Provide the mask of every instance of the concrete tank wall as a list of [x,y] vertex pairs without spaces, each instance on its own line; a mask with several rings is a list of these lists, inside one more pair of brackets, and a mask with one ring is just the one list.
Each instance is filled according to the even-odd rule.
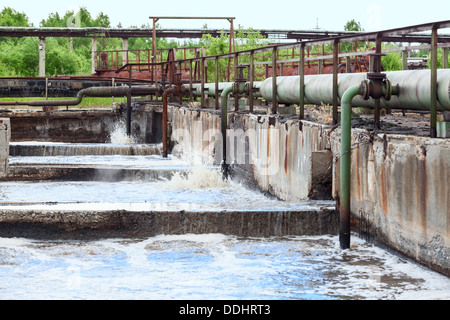
[[[354,148],[352,153],[351,200],[352,229],[368,240],[384,245],[446,275],[450,275],[450,194],[448,190],[448,183],[450,176],[450,140],[398,135],[374,135],[365,130],[352,129],[352,144]],[[231,174],[253,184],[257,187],[284,200],[313,199],[322,199],[330,194],[337,200],[339,192],[340,129],[333,128],[303,121],[301,127],[297,119],[281,122],[272,116],[231,113],[229,117],[229,129],[244,131],[245,143],[236,153],[244,157],[244,163],[232,163]],[[188,155],[199,163],[220,164],[221,156],[220,131],[220,116],[216,111],[181,108],[170,108],[176,146],[174,151]],[[228,131],[228,137],[243,135]],[[254,137],[251,132],[258,132]],[[209,142],[214,137],[214,143]]]
[[[450,176],[450,139],[432,139],[423,137],[396,135],[370,135],[364,130],[352,129],[352,143],[353,147],[351,168],[351,204],[352,226],[364,237],[384,244],[421,263],[450,276],[450,196],[448,183]],[[331,135],[332,150],[334,154],[339,154],[340,144],[340,131],[338,130]],[[334,173],[334,195],[339,195],[339,162]]]
[[[227,147],[227,164],[230,164],[230,173],[236,178],[240,178],[245,182],[273,195],[283,200],[292,201],[311,198],[331,199],[331,175],[333,164],[328,133],[324,126],[304,121],[300,129],[298,121],[292,120],[281,122],[273,116],[236,113],[231,113],[228,118],[229,128],[227,132],[228,140],[234,142]],[[172,139],[177,145],[174,152],[180,152],[189,162],[220,165],[222,158],[222,149],[219,113],[215,111],[173,107],[171,107]]]
[[[106,109],[104,110],[79,110],[44,112],[17,112],[5,113],[4,116],[10,118],[11,130],[12,133],[11,140],[15,142],[24,141],[45,141],[75,143],[104,143],[110,141],[110,135],[119,121],[125,123],[126,119],[126,112],[119,112],[116,110]],[[159,136],[159,140],[162,134],[154,132],[159,128],[153,122],[156,112],[143,109],[132,112],[132,117],[131,128],[132,136],[135,137],[138,143],[144,143],[161,142],[152,140],[155,136]],[[161,114],[161,109],[157,111]]]

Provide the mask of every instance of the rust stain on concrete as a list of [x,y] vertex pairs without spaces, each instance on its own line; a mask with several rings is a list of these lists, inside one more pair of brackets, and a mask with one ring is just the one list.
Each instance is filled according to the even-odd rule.
[[355,163],[356,161],[355,170],[356,188],[356,192],[358,200],[359,202],[361,199],[361,189],[360,164],[360,151],[359,146],[357,146],[355,152]]
[[284,167],[285,173],[287,176],[288,166],[288,159],[289,139],[289,134],[287,129],[286,131],[286,137],[285,148],[285,152]]

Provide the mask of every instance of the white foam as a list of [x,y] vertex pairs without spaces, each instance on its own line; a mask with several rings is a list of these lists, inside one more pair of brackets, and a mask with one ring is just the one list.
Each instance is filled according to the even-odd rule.
[[196,165],[189,171],[187,175],[181,174],[178,172],[173,176],[171,180],[166,183],[167,187],[173,189],[204,189],[209,188],[214,189],[227,188],[231,187],[229,181],[222,178],[222,173],[217,169],[211,169],[204,165]]
[[219,234],[190,235],[162,235],[145,239],[128,240],[124,239],[113,239],[97,241],[36,241],[21,239],[0,239],[0,299],[319,299],[449,299],[450,279],[365,243],[360,239],[353,237],[353,248],[344,252],[339,249],[338,237],[334,236],[266,238],[243,239]]

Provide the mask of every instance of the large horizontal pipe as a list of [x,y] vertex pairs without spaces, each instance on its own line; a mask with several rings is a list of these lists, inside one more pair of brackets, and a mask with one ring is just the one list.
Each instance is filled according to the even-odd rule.
[[[413,71],[401,71],[385,72],[387,78],[394,87],[398,85],[399,93],[388,101],[381,99],[381,108],[402,109],[419,110],[430,111],[431,91],[431,77],[430,70],[415,70]],[[311,75],[305,76],[305,104],[333,104],[333,74],[327,74],[325,75]],[[298,76],[280,77],[277,77],[277,97],[279,103],[290,103],[294,104],[299,102],[300,98],[299,86],[300,80]],[[437,92],[438,98],[437,111],[450,111],[450,69],[439,69],[437,73]],[[338,74],[338,94],[341,99],[346,90],[353,86],[361,84],[361,82],[367,79],[367,73],[351,73],[347,74]],[[272,78],[268,78],[259,85],[258,90],[260,95],[268,101],[272,101]],[[364,100],[359,96],[353,99],[352,103],[352,107],[374,107],[374,99]]]
[[28,101],[1,101],[0,106],[22,105],[35,106],[72,106],[80,104],[84,97],[113,97],[126,96],[131,89],[131,95],[146,95],[153,94],[158,92],[158,88],[154,86],[132,86],[131,88],[127,86],[120,86],[118,87],[94,87],[83,89],[79,91],[75,100],[50,100]]
[[[399,90],[398,95],[394,96],[388,101],[381,99],[381,108],[430,111],[431,91],[431,77],[430,70],[409,70],[407,71],[394,71],[385,73],[392,86],[398,86]],[[333,104],[333,74],[324,74],[322,75],[309,75],[305,76],[305,104]],[[277,93],[278,103],[283,103],[298,104],[300,100],[300,80],[299,76],[279,76],[277,79]],[[450,111],[450,69],[439,69],[437,73],[437,92],[438,96],[437,107],[437,111]],[[347,89],[353,86],[362,84],[360,83],[368,78],[366,73],[350,73],[346,74],[338,74],[338,94],[340,100]],[[254,97],[262,97],[268,101],[272,101],[272,76],[263,81],[253,83],[256,90]],[[359,95],[352,100],[352,107],[374,107],[374,99],[365,100]],[[204,87],[209,96],[215,96],[215,83],[205,83]],[[220,92],[226,88],[232,86],[233,82],[219,82],[219,89]],[[201,84],[193,84],[193,94],[200,96],[201,90]]]

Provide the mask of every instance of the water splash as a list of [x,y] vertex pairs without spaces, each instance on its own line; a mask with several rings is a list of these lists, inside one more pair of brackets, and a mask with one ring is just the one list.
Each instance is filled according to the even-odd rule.
[[126,126],[124,122],[120,121],[115,123],[112,131],[110,134],[110,142],[113,144],[135,144],[136,142],[134,137],[130,136],[128,136],[126,131]]
[[218,168],[210,168],[204,165],[196,165],[187,173],[176,172],[170,181],[168,181],[167,186],[174,189],[183,189],[187,188],[191,189],[226,188],[231,186],[229,181],[222,178],[222,174]]

